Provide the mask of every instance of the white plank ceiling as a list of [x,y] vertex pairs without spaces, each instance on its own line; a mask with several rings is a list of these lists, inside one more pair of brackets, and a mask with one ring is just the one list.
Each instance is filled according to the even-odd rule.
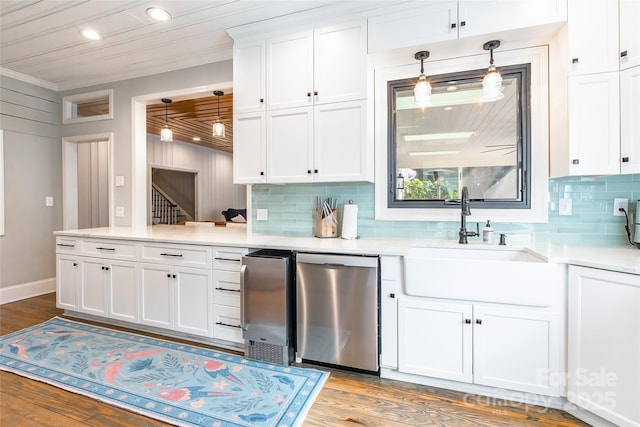
[[[279,0],[168,0],[146,1],[104,0],[0,0],[0,65],[2,69],[32,77],[47,86],[59,91],[191,67],[232,58],[232,41],[225,29],[251,23],[264,21],[283,16],[292,17],[313,14],[341,16],[386,6],[395,1]],[[159,7],[168,11],[173,18],[167,22],[156,22],[146,15],[146,10],[151,7]],[[85,40],[79,31],[85,28],[93,28],[105,37],[98,41]]]

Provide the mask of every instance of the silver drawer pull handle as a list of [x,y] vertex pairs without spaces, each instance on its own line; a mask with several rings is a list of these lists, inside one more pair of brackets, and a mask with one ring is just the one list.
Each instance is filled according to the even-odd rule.
[[238,292],[239,294],[240,290],[238,289],[232,289],[228,288],[216,287],[215,290],[225,291],[232,292]]
[[113,248],[101,247],[96,247],[96,250],[103,250],[110,251],[114,251],[117,249]]
[[76,246],[73,244],[66,244],[58,243],[57,246],[62,247],[74,248]]
[[215,257],[215,260],[226,261],[237,262],[241,262],[241,259],[234,259],[218,257]]
[[183,257],[183,255],[181,254],[162,253],[159,255],[163,256],[178,257]]
[[242,327],[239,325],[235,325],[222,322],[216,322],[216,325],[231,327],[240,329]]

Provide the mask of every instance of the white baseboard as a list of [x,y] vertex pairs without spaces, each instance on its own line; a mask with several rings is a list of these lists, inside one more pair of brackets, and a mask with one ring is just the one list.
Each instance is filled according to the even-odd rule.
[[55,292],[56,288],[56,277],[17,285],[4,288],[0,288],[0,305],[20,300],[45,294]]

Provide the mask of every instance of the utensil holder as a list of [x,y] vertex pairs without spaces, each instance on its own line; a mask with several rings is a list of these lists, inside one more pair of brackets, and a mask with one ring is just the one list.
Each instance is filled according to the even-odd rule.
[[338,237],[337,229],[338,227],[337,209],[332,209],[329,215],[318,215],[315,222],[315,227],[314,236],[321,238],[334,238]]

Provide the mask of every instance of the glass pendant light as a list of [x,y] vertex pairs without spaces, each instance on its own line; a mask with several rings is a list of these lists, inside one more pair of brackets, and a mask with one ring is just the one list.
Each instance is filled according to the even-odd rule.
[[216,90],[212,93],[218,97],[218,115],[213,125],[213,137],[225,138],[225,128],[224,124],[220,120],[220,96],[224,95],[223,91]]
[[161,101],[166,104],[165,105],[165,124],[160,133],[160,141],[163,142],[172,142],[173,140],[173,135],[172,131],[169,126],[167,117],[167,112],[168,104],[172,103],[172,100],[167,98],[162,98]]
[[419,77],[416,85],[414,89],[414,102],[416,106],[422,107],[426,107],[431,105],[431,94],[432,88],[429,82],[428,82],[424,73],[424,60],[428,58],[430,54],[429,51],[419,51],[414,55],[415,59],[421,61],[421,73]]
[[487,73],[483,79],[482,85],[483,85],[482,101],[496,101],[502,99],[504,96],[502,92],[502,82],[503,80],[500,74],[497,70],[494,64],[493,54],[493,50],[500,46],[500,41],[496,40],[486,42],[483,46],[483,50],[490,50],[490,65]]

